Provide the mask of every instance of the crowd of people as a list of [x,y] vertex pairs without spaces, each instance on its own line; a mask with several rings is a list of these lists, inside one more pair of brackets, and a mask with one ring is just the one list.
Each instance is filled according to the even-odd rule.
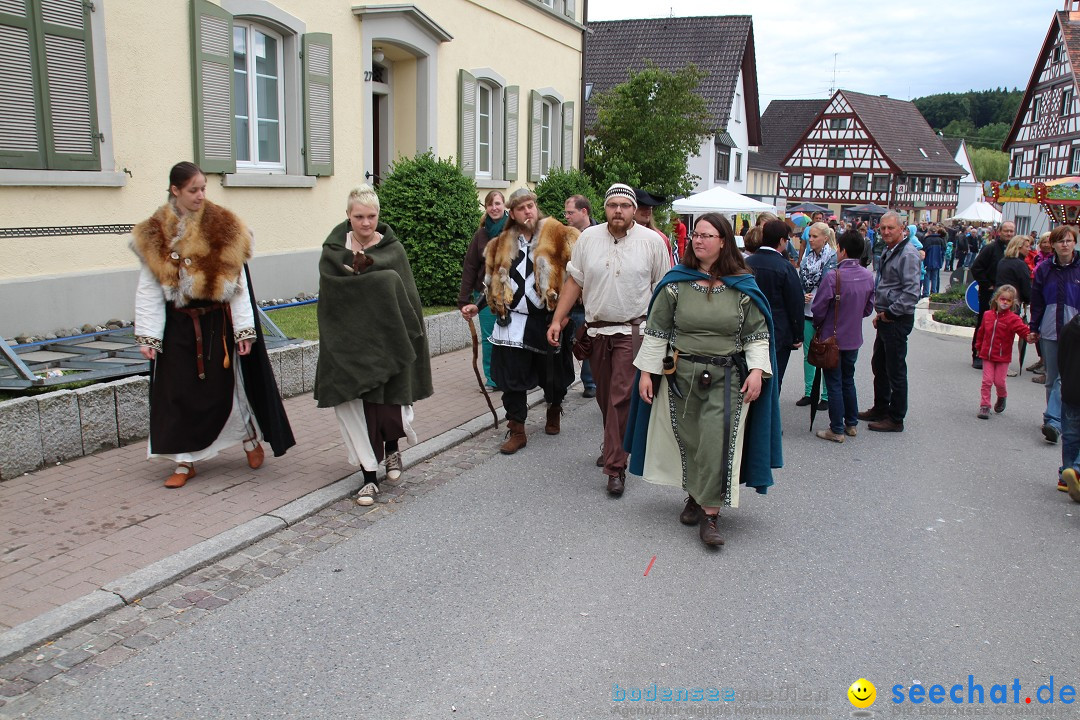
[[[811,217],[804,229],[766,212],[737,236],[727,217],[705,213],[689,229],[677,218],[670,239],[657,227],[653,213],[667,199],[616,182],[605,191],[602,223],[582,194],[565,199],[562,222],[541,213],[532,190],[492,191],[484,199],[484,216],[465,254],[458,306],[465,320],[480,319],[487,391],[500,391],[508,429],[499,451],[510,456],[526,448],[527,392],[540,387],[546,400],[545,433],[559,435],[563,400],[576,375],[572,355],[580,358],[583,396],[594,397],[601,411],[601,452],[596,461],[610,497],[624,495],[628,473],[687,492],[679,522],[697,527],[701,541],[712,548],[723,544],[719,510],[738,507],[740,484],[765,494],[783,460],[778,396],[792,351],[802,351],[804,392],[795,405],[828,411],[829,425],[816,436],[836,444],[857,436],[860,420],[873,432],[903,432],[908,403],[907,346],[918,299],[939,290],[941,271],[967,266],[979,284],[979,311],[972,343],[973,365],[983,371],[978,418],[1004,413],[1014,337],[1036,345],[1047,398],[1040,432],[1049,443],[1063,442],[1058,487],[1080,501],[1080,262],[1076,228],[1063,225],[1037,239],[1019,235],[1008,221],[984,237],[972,228],[908,224],[890,210],[873,223]],[[168,202],[134,230],[133,248],[143,264],[136,299],[136,339],[151,364],[151,428],[147,456],[168,458],[176,465],[165,486],[179,489],[195,476],[195,463],[241,442],[251,469],[264,463],[263,439],[281,456],[294,442],[261,337],[247,261],[252,255],[253,235],[236,215],[206,199],[206,176],[192,163],[178,163],[170,174]],[[346,198],[346,219],[331,230],[321,248],[319,306],[320,349],[314,393],[318,406],[334,408],[349,461],[364,475],[356,503],[370,506],[379,493],[378,465],[394,480],[403,472],[400,443],[415,442],[413,404],[433,393],[428,345],[421,304],[404,247],[380,215],[376,190],[362,184]],[[854,377],[866,318],[873,315],[873,401],[861,412]],[[834,343],[835,359],[810,363],[809,348]]]

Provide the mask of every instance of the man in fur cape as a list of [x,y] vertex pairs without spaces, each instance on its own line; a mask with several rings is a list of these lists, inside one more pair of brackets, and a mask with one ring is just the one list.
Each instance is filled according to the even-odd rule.
[[527,416],[527,392],[538,386],[543,387],[548,404],[545,432],[552,435],[560,433],[561,403],[574,376],[568,333],[564,333],[555,346],[549,346],[546,339],[547,327],[557,302],[572,247],[579,234],[577,230],[542,216],[536,205],[536,195],[523,188],[513,192],[507,204],[511,216],[504,231],[485,247],[485,270],[486,300],[496,317],[496,325],[491,337],[493,347],[491,363],[493,378],[501,391],[509,430],[500,450],[503,454],[513,454],[528,444],[524,426]]

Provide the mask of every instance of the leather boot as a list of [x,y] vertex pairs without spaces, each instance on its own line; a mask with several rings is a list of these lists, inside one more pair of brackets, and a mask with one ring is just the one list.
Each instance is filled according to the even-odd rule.
[[527,445],[527,438],[523,423],[510,420],[508,423],[508,429],[504,443],[500,447],[500,453],[509,455],[515,453]]
[[684,509],[680,514],[679,519],[682,524],[693,526],[699,524],[701,516],[701,509],[699,504],[695,501],[693,497],[688,495]]
[[560,417],[562,413],[562,409],[561,404],[553,404],[548,407],[547,411],[545,429],[545,433],[549,435],[558,435],[560,432]]
[[701,521],[699,529],[699,536],[703,543],[709,546],[719,546],[724,544],[724,541],[720,535],[717,526],[718,514],[704,514]]
[[621,470],[617,476],[608,476],[607,491],[611,496],[618,497],[623,494],[625,487],[625,472]]

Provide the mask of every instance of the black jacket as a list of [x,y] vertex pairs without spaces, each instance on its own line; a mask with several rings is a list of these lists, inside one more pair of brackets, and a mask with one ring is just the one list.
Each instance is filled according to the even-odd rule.
[[996,280],[997,267],[1005,252],[1006,244],[998,240],[989,243],[982,248],[971,267],[972,276],[979,284],[979,294],[989,293],[993,288]]
[[1080,406],[1080,315],[1077,315],[1062,327],[1059,333],[1058,346],[1058,364],[1061,383],[1061,390],[1062,400],[1069,405]]
[[790,347],[796,342],[802,341],[803,333],[804,296],[798,273],[786,257],[770,248],[762,247],[755,253],[749,256],[746,261],[753,272],[758,286],[767,299],[772,309],[774,330],[776,335],[775,347],[782,350]]
[[1024,260],[1018,257],[1005,257],[998,263],[994,285],[999,287],[1005,284],[1012,285],[1017,288],[1019,301],[1023,303],[1029,303],[1031,296],[1031,278],[1030,269]]

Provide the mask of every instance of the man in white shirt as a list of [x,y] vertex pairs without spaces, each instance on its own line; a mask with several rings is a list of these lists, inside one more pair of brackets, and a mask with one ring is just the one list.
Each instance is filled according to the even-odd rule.
[[597,389],[596,397],[604,418],[604,440],[602,462],[607,481],[607,491],[618,498],[624,491],[627,454],[622,448],[635,376],[633,361],[641,341],[641,329],[655,285],[671,266],[665,246],[657,242],[654,231],[633,221],[637,204],[634,189],[616,182],[605,194],[606,222],[586,229],[574,245],[557,307],[548,330],[548,342],[557,346],[571,309],[580,296],[584,302],[588,338],[591,342],[590,362]]

